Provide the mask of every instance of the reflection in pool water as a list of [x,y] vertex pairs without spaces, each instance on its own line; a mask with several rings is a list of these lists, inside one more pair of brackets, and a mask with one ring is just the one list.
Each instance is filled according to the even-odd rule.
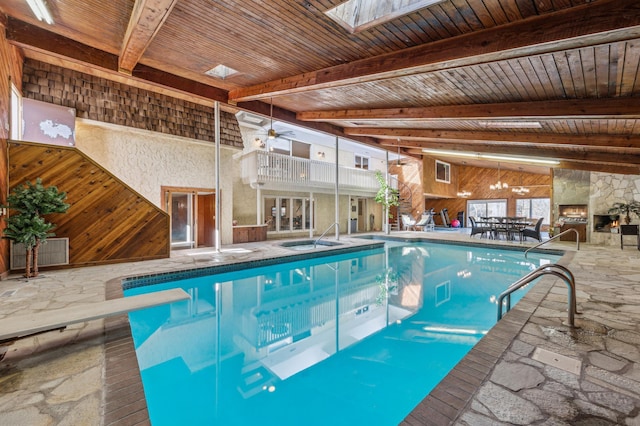
[[399,423],[496,322],[496,296],[514,281],[551,257],[535,254],[526,260],[521,252],[438,244],[386,243],[385,248],[190,279],[127,290],[128,295],[180,286],[191,294],[192,300],[130,314],[135,344],[153,426],[168,424],[275,425],[346,425],[361,424],[394,425]]

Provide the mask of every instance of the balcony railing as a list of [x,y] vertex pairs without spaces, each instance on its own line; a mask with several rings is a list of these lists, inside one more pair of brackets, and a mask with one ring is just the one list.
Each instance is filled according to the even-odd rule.
[[[241,164],[243,181],[254,187],[259,186],[264,189],[270,189],[296,191],[309,191],[330,193],[334,191],[336,172],[334,163],[310,160],[269,152],[256,150],[242,156]],[[379,190],[379,185],[375,177],[375,171],[339,166],[338,171],[339,192],[355,195],[373,196]]]

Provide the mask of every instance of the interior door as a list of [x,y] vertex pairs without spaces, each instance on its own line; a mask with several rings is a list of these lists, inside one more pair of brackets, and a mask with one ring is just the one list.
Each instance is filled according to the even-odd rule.
[[178,247],[193,247],[192,199],[191,194],[187,193],[172,192],[169,197],[171,221],[171,245]]
[[215,194],[197,194],[197,199],[196,203],[197,207],[196,223],[197,235],[197,247],[213,247],[215,243],[214,233],[215,229]]
[[367,231],[366,226],[367,222],[365,220],[366,208],[367,204],[366,203],[366,199],[359,199],[357,200],[358,206],[358,213],[357,211],[358,224],[357,231],[360,232],[365,232]]

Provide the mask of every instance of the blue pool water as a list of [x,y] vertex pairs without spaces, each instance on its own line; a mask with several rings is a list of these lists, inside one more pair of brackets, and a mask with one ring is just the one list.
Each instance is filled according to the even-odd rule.
[[[130,321],[152,425],[352,425],[356,424],[397,425],[496,322],[496,297],[511,283],[541,264],[559,257],[534,253],[525,259],[522,252],[440,244],[386,242],[384,248],[144,286],[125,290],[126,296],[180,286],[192,295],[192,300],[130,313]],[[518,291],[511,300],[513,304],[524,294]]]

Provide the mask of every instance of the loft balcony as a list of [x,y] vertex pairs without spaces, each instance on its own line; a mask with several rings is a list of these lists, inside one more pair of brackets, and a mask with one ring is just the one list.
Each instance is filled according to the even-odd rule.
[[[242,180],[253,188],[282,191],[331,193],[335,191],[336,168],[335,163],[311,160],[270,152],[255,150],[241,156]],[[338,175],[339,193],[344,194],[363,196],[375,196],[379,188],[374,171],[348,167],[338,166]]]

